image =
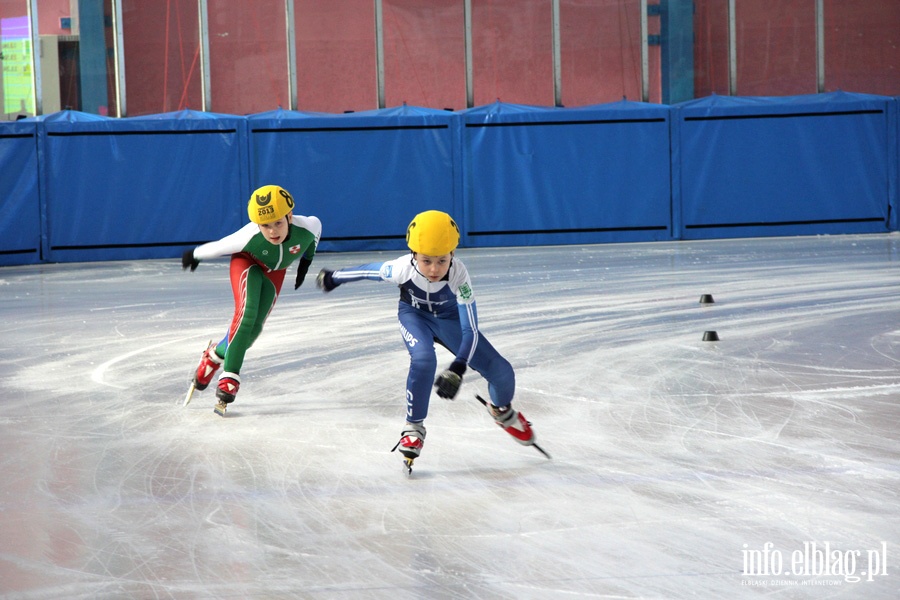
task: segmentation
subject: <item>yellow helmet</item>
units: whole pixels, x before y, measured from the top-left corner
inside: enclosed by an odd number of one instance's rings
[[[460,235],[458,226],[449,214],[439,211],[431,210],[417,214],[408,226],[406,239],[408,246],[413,252],[431,256],[443,256],[455,250],[459,243]]]
[[[289,192],[280,186],[274,185],[265,185],[254,191],[248,204],[248,213],[250,221],[259,224],[267,224],[275,222],[284,217],[294,209],[295,203]]]

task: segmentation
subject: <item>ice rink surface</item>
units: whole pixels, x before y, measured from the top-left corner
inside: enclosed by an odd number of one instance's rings
[[[408,478],[393,447],[404,423],[407,356],[396,321],[397,289],[388,283],[357,282],[323,295],[310,279],[296,292],[287,284],[257,344],[247,353],[241,391],[226,419],[215,415],[212,387],[181,407],[189,378],[208,339],[223,337],[233,309],[226,260],[203,263],[195,273],[183,272],[177,259],[0,267],[0,598],[303,599],[857,598],[894,600],[900,591],[900,235],[869,235],[610,245],[459,250],[473,277],[482,331],[515,366],[519,383],[515,405],[529,418],[551,461],[503,433],[474,398],[487,384],[471,370],[455,402],[432,397],[425,448]],[[394,258],[402,252],[319,254],[311,272]],[[702,341],[704,331],[717,331],[720,342]],[[449,364],[451,355],[440,349],[439,364]]]

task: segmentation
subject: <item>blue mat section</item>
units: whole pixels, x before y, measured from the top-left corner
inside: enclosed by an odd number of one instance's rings
[[[685,239],[838,233],[883,233],[889,230],[889,189],[893,168],[889,163],[890,125],[895,104],[890,98],[838,92],[789,98],[745,98],[711,97],[675,106],[677,152],[673,153],[674,170],[680,173],[673,188],[674,204],[680,207],[682,234]]]
[[[246,190],[245,119],[190,111],[130,119],[112,119],[68,111],[46,117],[39,132],[42,147],[41,188],[46,207],[44,257],[52,261],[77,261],[157,258],[180,255],[185,248],[226,235],[247,221],[245,202]]]
[[[670,207],[669,107],[623,101],[616,103],[576,109],[550,109],[497,103],[465,112],[464,160],[467,243],[477,246],[560,244],[663,240],[671,237]]]
[[[0,123],[0,191],[1,206],[0,215],[0,265],[33,264],[41,261],[41,213],[38,180],[37,126],[33,118],[16,122]]]
[[[249,130],[252,180],[259,183],[276,182],[292,192],[298,203],[298,212],[318,216],[323,224],[321,251],[351,251],[405,248],[405,230],[412,217],[419,212],[432,209],[458,214],[462,203],[458,193],[458,117],[446,111],[403,106],[398,108],[339,115],[276,111],[249,117]]]

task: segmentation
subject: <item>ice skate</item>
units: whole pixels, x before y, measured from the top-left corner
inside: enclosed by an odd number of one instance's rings
[[[529,422],[525,419],[523,415],[511,407],[511,405],[504,407],[498,407],[488,404],[489,411],[495,422],[521,444],[526,445],[530,445],[534,443],[534,433]]]
[[[221,366],[224,359],[219,357],[215,351],[216,344],[211,343],[202,354],[202,356],[193,378],[193,383],[196,390],[201,391],[207,388],[216,372]]]
[[[550,455],[537,444],[535,440],[535,435],[531,427],[531,423],[527,421],[522,413],[514,409],[510,405],[503,407],[497,407],[476,394],[476,397],[489,411],[496,424],[502,428],[514,438],[518,442],[523,445],[529,446],[533,446],[540,452],[549,459]]]
[[[228,404],[233,402],[240,387],[240,379],[238,374],[226,372],[219,379],[216,395],[219,401],[213,410],[219,415],[224,417],[226,413]]]
[[[411,423],[407,422],[405,427],[401,433],[401,438],[392,450],[392,452],[399,449],[404,458],[404,463],[408,474],[411,474],[414,460],[419,456],[424,444],[424,440],[426,435],[426,430],[423,423]]]

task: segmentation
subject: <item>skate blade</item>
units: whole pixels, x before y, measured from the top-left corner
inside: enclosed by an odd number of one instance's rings
[[[214,408],[214,412],[219,415],[219,416],[224,417],[226,416],[227,406],[223,406],[217,405]]]
[[[192,380],[185,397],[182,403],[182,406],[185,407],[189,404],[192,398],[194,392],[196,388],[195,384]]]
[[[552,460],[552,457],[540,446],[536,443],[532,442],[530,445],[534,446],[540,453],[544,455],[547,459]]]
[[[412,474],[412,468],[415,458],[416,457],[408,457],[404,455],[403,460],[404,468],[408,476]],[[391,450],[391,452],[395,452],[400,445],[402,438],[395,445]]]

